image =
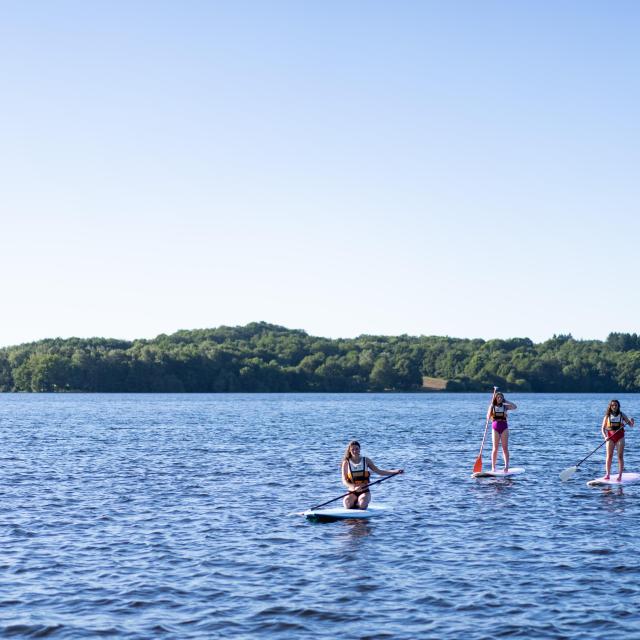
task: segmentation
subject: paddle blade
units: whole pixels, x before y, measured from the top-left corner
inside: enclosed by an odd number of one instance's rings
[[[478,473],[482,471],[482,457],[480,456],[479,455],[475,462],[473,469],[473,473]]]
[[[563,471],[559,474],[561,481],[565,482],[571,478],[578,470],[578,466],[574,466],[569,468],[568,468]]]

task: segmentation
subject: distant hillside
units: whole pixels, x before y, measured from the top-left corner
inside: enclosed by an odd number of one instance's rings
[[[640,338],[635,334],[610,334],[606,341],[582,341],[563,334],[537,345],[527,338],[490,341],[429,336],[362,336],[352,339],[328,339],[262,322],[245,326],[183,331],[149,340],[126,341],[109,339],[52,339],[0,349],[0,391],[169,392],[338,392],[395,391],[487,391],[495,384],[506,390],[572,392],[634,392],[640,390]]]

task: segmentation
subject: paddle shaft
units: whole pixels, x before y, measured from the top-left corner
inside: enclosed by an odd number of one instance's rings
[[[476,467],[479,467],[478,471],[482,471],[482,454],[487,432],[489,421],[489,412],[487,415],[483,437],[481,444],[480,451],[478,457],[474,466],[474,472],[476,472]],[[497,394],[498,387],[494,386],[491,404],[492,405],[495,398],[496,392]]]
[[[608,437],[589,454],[579,462],[575,465],[576,468],[590,457],[607,442],[613,437],[613,435]],[[618,431],[614,431],[615,434]]]
[[[401,473],[394,473],[389,475],[370,483],[359,488],[353,491],[350,491],[343,494],[324,503],[315,506],[310,509],[312,511],[322,507],[335,501],[354,493],[357,494],[361,493],[370,487],[376,484],[380,483],[393,477]]]
[[[560,477],[563,482],[570,478],[578,471],[578,467],[585,461],[595,453],[607,442],[611,440],[612,436],[606,438],[603,442],[584,458],[574,466],[566,469],[560,474]]]

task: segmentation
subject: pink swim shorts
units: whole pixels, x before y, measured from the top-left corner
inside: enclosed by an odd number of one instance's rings
[[[496,431],[500,434],[501,434],[508,428],[508,424],[507,421],[501,420],[499,421],[493,421],[492,424],[492,429]]]

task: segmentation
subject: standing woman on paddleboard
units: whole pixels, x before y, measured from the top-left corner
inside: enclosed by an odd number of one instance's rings
[[[632,427],[634,426],[634,419],[626,416],[621,410],[619,401],[614,399],[610,401],[601,425],[601,429],[603,437],[606,441],[605,479],[609,481],[610,477],[613,453],[617,446],[618,454],[619,470],[618,481],[622,481],[622,474],[624,470],[624,426],[626,424]]]
[[[506,473],[509,469],[508,432],[507,411],[518,409],[514,403],[506,401],[502,392],[497,392],[494,396],[492,403],[489,407],[487,414],[487,421],[492,419],[492,442],[491,467],[495,473],[499,444],[502,443],[502,447],[504,462],[504,470]]]
[[[353,440],[348,444],[343,457],[342,466],[342,481],[349,491],[357,492],[360,487],[368,484],[370,476],[370,470],[380,475],[387,476],[404,473],[402,469],[388,470],[379,469],[371,459],[360,455],[361,448],[359,442]],[[360,493],[352,493],[343,499],[343,504],[346,509],[350,509],[357,508],[366,510],[371,499],[369,488]]]

